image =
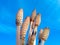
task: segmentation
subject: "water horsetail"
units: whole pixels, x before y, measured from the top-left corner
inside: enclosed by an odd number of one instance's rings
[[[31,37],[29,41],[29,45],[33,45],[34,43],[35,38],[36,36],[37,28],[40,23],[40,15],[39,17],[40,14],[36,16],[35,22],[35,26]]]
[[[41,29],[39,33],[38,40],[39,38],[38,45],[42,44],[41,43],[41,38],[40,37],[43,32],[43,29]]]
[[[16,36],[17,40],[16,45],[20,45],[20,28],[22,24],[23,18],[23,9],[20,9],[17,14],[16,19],[17,31],[17,38]]]
[[[26,33],[28,29],[28,27],[30,23],[30,17],[27,17],[24,22],[22,26],[22,45],[24,45],[25,37]]]
[[[17,14],[16,19],[16,25],[21,26],[23,21],[23,9],[20,9]]]
[[[38,25],[41,23],[41,15],[39,13],[36,17],[34,29],[34,34],[36,35]],[[34,45],[37,45],[35,44],[36,42],[36,38],[35,36]]]
[[[36,34],[38,25],[40,24],[41,20],[41,15],[39,13],[36,17],[35,21],[34,30],[32,35],[35,34]]]
[[[44,30],[42,34],[41,39],[45,41],[45,39],[46,41],[49,35],[49,28],[44,28]]]
[[[16,40],[17,38],[16,42],[17,40],[16,45],[26,45],[25,40],[26,42],[25,37],[30,23],[29,35],[27,45],[36,45],[36,34],[37,36],[36,32],[37,34],[37,29],[41,22],[41,15],[40,14],[36,15],[36,10],[37,9],[33,10],[32,15],[31,17],[27,17],[23,23],[23,9],[20,9],[17,14],[16,19],[16,24],[17,28],[16,32],[17,30],[16,36],[17,34]],[[45,28],[40,30],[38,40],[39,38],[38,45],[44,45],[44,44],[47,39],[49,35],[49,28]]]
[[[40,36],[42,42],[41,45],[44,45],[44,43],[47,39],[49,35],[49,28],[44,28],[44,30]]]
[[[30,19],[30,28],[29,35],[32,35],[32,28],[34,21],[34,20],[36,16],[36,8],[32,13],[32,17]]]
[[[28,40],[30,40],[30,38],[32,34],[33,29],[33,25],[36,15],[36,9],[34,9],[32,13],[32,16],[30,18],[30,25],[29,36]]]

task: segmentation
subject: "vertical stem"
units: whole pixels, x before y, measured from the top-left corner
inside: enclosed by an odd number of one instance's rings
[[[36,33],[35,35],[34,45],[36,45],[36,35],[37,35]],[[35,32],[35,34],[37,31],[37,25],[34,30]]]
[[[42,40],[41,45],[44,45],[44,42],[46,41]]]
[[[29,35],[32,35],[32,26],[33,22],[31,22],[30,28]]]
[[[17,37],[16,36],[17,40],[17,44],[15,45],[20,45],[20,26],[17,26],[17,30],[15,31],[17,31],[16,35]]]

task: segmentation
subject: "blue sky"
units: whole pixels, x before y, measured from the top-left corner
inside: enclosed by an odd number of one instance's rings
[[[27,16],[31,16],[32,11],[36,8],[37,13],[41,13],[42,19],[41,23],[38,28],[38,33],[40,29],[45,27],[49,27],[50,29],[50,34],[48,39],[45,43],[45,45],[60,45],[60,35],[59,37],[60,33],[60,0],[0,0],[0,45],[16,45],[16,27],[15,20],[17,11],[21,8],[23,8],[24,12],[24,20]],[[38,44],[38,40],[37,38],[37,42]]]

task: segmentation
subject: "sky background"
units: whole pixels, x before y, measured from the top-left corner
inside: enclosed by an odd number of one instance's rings
[[[24,12],[24,21],[27,16],[31,16],[33,10],[36,9],[37,13],[41,13],[42,19],[41,18],[41,23],[38,28],[38,33],[41,28],[49,27],[50,29],[50,34],[48,39],[45,43],[45,45],[60,45],[60,0],[0,0],[0,45],[16,45],[16,23],[15,25],[16,15],[17,13],[20,8],[23,8]],[[35,44],[38,44],[38,40],[37,38],[37,43]]]

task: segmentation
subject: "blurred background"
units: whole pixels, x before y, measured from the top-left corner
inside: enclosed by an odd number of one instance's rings
[[[41,13],[42,18],[41,23],[38,28],[38,32],[39,32],[41,28],[48,27],[50,28],[50,34],[48,39],[45,43],[45,45],[60,45],[60,0],[0,0],[0,45],[16,45],[16,23],[15,25],[16,15],[17,13],[20,8],[23,8],[24,12],[24,21],[27,16],[31,16],[33,10],[36,9],[37,13]],[[38,38],[37,36],[36,43],[37,41],[36,45],[38,45]],[[38,34],[38,33],[37,32],[37,34]]]

